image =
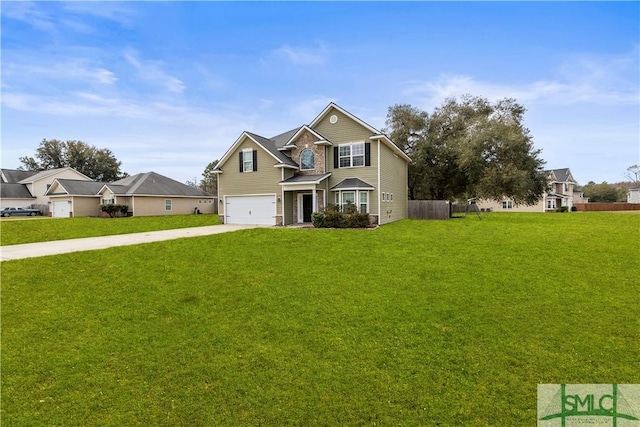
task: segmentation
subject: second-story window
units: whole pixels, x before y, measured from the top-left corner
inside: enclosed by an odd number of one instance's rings
[[[310,149],[306,149],[301,152],[300,160],[300,164],[301,170],[310,170],[314,169],[315,156],[313,151]]]
[[[365,143],[354,143],[352,144],[347,144],[338,146],[339,162],[339,168],[365,166]]]

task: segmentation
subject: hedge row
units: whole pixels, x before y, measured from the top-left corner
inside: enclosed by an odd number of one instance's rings
[[[356,206],[351,204],[347,205],[345,212],[341,212],[338,206],[331,204],[324,211],[312,213],[312,223],[315,228],[367,228],[370,224],[369,213],[362,213],[358,212]]]

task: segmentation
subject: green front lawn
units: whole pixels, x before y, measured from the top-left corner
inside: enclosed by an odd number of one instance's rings
[[[3,218],[0,222],[0,245],[8,245],[70,239],[74,238],[91,237],[183,228],[212,225],[218,224],[218,214],[214,215],[178,215],[114,218],[79,217],[75,218],[51,218],[25,219]]]
[[[258,229],[150,244],[2,263],[2,425],[163,425],[167,426],[242,425],[366,425],[519,426],[536,424],[536,386],[541,383],[640,383],[639,252],[640,215],[595,214],[494,214],[447,221],[403,221],[372,230]]]

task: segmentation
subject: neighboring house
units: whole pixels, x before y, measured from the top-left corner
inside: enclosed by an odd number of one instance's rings
[[[478,202],[478,207],[482,210],[514,212],[543,212],[556,211],[557,208],[566,207],[570,211],[575,203],[587,203],[588,200],[581,191],[577,190],[577,183],[574,179],[569,168],[564,168],[545,171],[548,175],[548,189],[539,200],[537,204],[528,206],[524,205],[517,205],[511,200],[507,198],[499,202],[483,200]]]
[[[197,210],[201,213],[216,213],[215,197],[197,188],[186,185],[165,176],[152,172],[148,172],[131,176],[112,182],[89,182],[65,179],[56,179],[47,193],[51,201],[51,207],[52,217],[98,216],[100,213],[99,204],[114,204],[129,205],[129,215],[136,216],[187,214],[193,213]]]
[[[1,183],[17,183],[39,172],[35,171],[28,171],[13,169],[0,169],[0,179]]]
[[[370,213],[372,223],[383,224],[405,218],[407,214],[408,157],[388,137],[334,103],[330,103],[310,124],[301,126],[268,139],[250,132],[243,132],[220,160],[214,172],[218,174],[219,213],[221,222],[229,224],[251,224],[284,225],[311,222],[311,212],[322,211],[329,203],[344,206],[354,204],[360,212]]]
[[[627,189],[627,203],[640,203],[640,188],[635,188],[631,189]]]
[[[576,186],[574,188],[572,205],[589,203],[589,199],[586,195],[585,197],[583,190],[582,192],[582,187]]]
[[[17,183],[10,183],[2,182],[0,185],[0,208],[11,207],[27,208],[34,204],[36,198],[30,193],[26,185]]]
[[[2,187],[0,205],[3,207],[13,206],[20,207],[27,207],[32,206],[40,208],[45,214],[49,199],[45,195],[45,193],[56,178],[67,179],[73,179],[90,181],[90,178],[79,172],[69,167],[53,169],[38,172],[7,169],[2,169],[0,173],[2,181],[0,185]]]

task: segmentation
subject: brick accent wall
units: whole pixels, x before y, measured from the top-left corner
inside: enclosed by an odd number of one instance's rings
[[[298,147],[291,151],[291,157],[296,163],[300,164],[300,156],[303,150],[310,149],[314,152],[314,170],[300,170],[299,175],[317,175],[325,173],[325,146],[313,144],[319,139],[307,130],[306,129],[294,143]]]

